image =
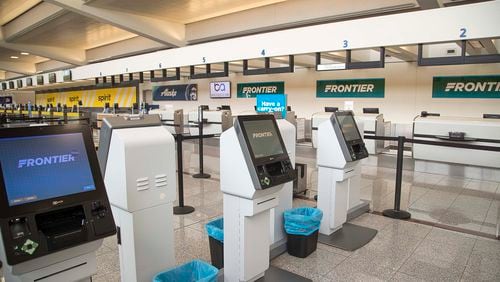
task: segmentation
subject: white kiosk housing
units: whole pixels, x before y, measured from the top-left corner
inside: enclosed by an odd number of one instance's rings
[[[151,281],[155,274],[165,269],[175,265],[173,221],[173,202],[176,198],[176,183],[175,142],[173,137],[162,124],[158,115],[146,115],[139,117],[131,116],[130,118],[114,117],[104,119],[101,131],[99,150],[99,159],[118,231],[120,260],[121,281]]]
[[[224,281],[255,281],[264,276],[271,281],[311,281],[291,273],[269,266],[270,235],[270,210],[278,205],[279,194],[284,184],[293,180],[295,173],[276,122],[273,115],[253,115],[249,116],[238,116],[233,127],[223,133],[220,140],[220,154],[221,190],[224,194]]]
[[[318,147],[317,154],[318,176],[318,208],[324,212],[320,227],[319,242],[337,247],[346,250],[352,251],[368,243],[376,234],[376,230],[354,225],[346,222],[348,208],[352,199],[349,199],[351,189],[360,189],[354,186],[360,184],[352,180],[356,173],[356,167],[359,160],[369,156],[351,111],[339,111],[331,114],[331,119],[319,125],[318,132]]]

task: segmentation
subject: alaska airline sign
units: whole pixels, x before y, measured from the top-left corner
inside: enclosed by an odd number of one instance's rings
[[[278,82],[269,82],[247,83],[237,83],[237,98],[253,98],[258,95],[269,94],[284,94],[284,81]]]
[[[317,80],[316,97],[319,98],[384,98],[385,90],[385,78],[376,78],[374,79],[356,79],[334,80]]]
[[[500,99],[500,75],[486,75],[484,76],[458,76],[438,77],[434,77],[433,81],[432,98],[471,98],[494,99]]]

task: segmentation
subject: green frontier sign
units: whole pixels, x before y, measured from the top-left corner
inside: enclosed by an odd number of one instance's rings
[[[496,99],[500,99],[500,75],[488,75],[484,76],[465,76],[443,77],[433,77],[433,83],[432,98],[477,98]]]
[[[258,95],[267,94],[284,94],[284,82],[283,81],[279,82],[270,82],[248,83],[237,83],[237,98],[253,98]]]
[[[377,78],[375,79],[356,79],[334,80],[317,80],[316,98],[384,98],[385,88],[385,78]]]

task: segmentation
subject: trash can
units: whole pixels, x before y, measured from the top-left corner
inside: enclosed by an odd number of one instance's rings
[[[316,250],[317,246],[318,232],[323,214],[322,211],[316,208],[308,207],[302,207],[293,209],[284,212],[284,224],[287,235],[287,251],[290,255],[301,258],[305,258]]]
[[[212,265],[219,269],[222,269],[224,265],[224,256],[223,243],[224,239],[223,228],[223,218],[219,218],[206,224],[205,228],[209,236],[209,243],[211,259]]]
[[[218,269],[214,267],[206,262],[199,260],[194,260],[185,264],[178,266],[157,274],[152,281],[155,282],[176,282],[180,281],[187,282],[217,282]]]
[[[300,163],[296,163],[295,165],[295,169],[297,177],[296,178],[293,182],[293,194],[297,194],[301,193],[306,194],[307,188],[307,164]]]

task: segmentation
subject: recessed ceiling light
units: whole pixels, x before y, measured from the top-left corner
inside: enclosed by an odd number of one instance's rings
[[[20,57],[16,56],[10,56],[11,59],[18,59]]]
[[[19,54],[24,55],[26,55],[24,56],[31,54],[27,52],[22,52]]]

